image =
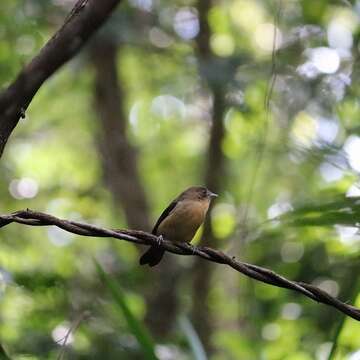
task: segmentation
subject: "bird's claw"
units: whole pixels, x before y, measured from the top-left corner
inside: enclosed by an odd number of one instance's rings
[[[164,240],[163,236],[161,235],[160,234],[157,238],[157,242],[156,240],[158,246],[160,247],[162,244]]]
[[[25,109],[22,107],[21,106],[20,113],[20,117],[21,119],[25,119],[26,118]]]
[[[192,245],[193,244],[188,244],[190,248],[192,251],[192,255],[195,255],[196,254],[196,250],[197,250],[196,246]]]

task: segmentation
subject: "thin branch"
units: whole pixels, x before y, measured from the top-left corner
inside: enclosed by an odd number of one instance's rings
[[[88,311],[84,311],[76,318],[69,328],[65,335],[59,342],[61,342],[61,349],[58,355],[57,360],[62,360],[65,354],[67,343],[71,334],[72,334],[78,329],[81,324],[82,321],[86,319],[90,316],[90,312]]]
[[[221,251],[206,247],[196,247],[186,243],[181,243],[164,240],[159,245],[157,236],[142,231],[132,230],[125,230],[107,229],[85,223],[61,219],[45,213],[37,212],[28,209],[13,213],[9,215],[0,215],[0,228],[8,225],[13,222],[32,226],[56,226],[66,231],[83,236],[102,237],[110,237],[139,244],[150,245],[157,245],[169,252],[180,255],[194,255],[215,263],[224,264],[245,275],[258,281],[282,288],[286,288],[298,292],[315,301],[333,307],[356,320],[360,321],[360,309],[345,303],[333,297],[321,289],[313,285],[301,282],[291,281],[269,269],[236,260],[235,258],[227,255]]]
[[[245,229],[248,221],[251,200],[252,200],[254,193],[258,175],[267,149],[268,134],[270,118],[270,104],[274,89],[277,77],[276,50],[278,30],[277,29],[280,21],[282,8],[282,0],[278,0],[276,13],[274,17],[273,41],[272,46],[271,62],[270,77],[267,82],[264,103],[265,118],[264,121],[264,127],[257,142],[258,146],[257,152],[255,153],[254,168],[250,177],[250,185],[247,194],[244,213],[242,221],[242,224]]]
[[[104,23],[121,0],[78,0],[62,26],[32,60],[29,64],[25,66],[14,81],[4,90],[0,94],[0,158],[9,137],[21,118],[25,116],[25,112],[34,96],[45,81],[65,63],[69,60],[77,53],[96,30]]]

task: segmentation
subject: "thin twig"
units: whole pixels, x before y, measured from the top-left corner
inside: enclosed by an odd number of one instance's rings
[[[328,305],[353,318],[360,321],[360,309],[345,303],[333,297],[326,292],[315,286],[310,284],[289,280],[269,269],[236,260],[235,257],[230,257],[221,251],[206,247],[197,247],[184,243],[173,242],[165,240],[159,244],[158,239],[155,235],[146,232],[134,230],[123,230],[107,229],[81,222],[60,219],[54,216],[45,213],[32,211],[28,209],[8,215],[0,215],[0,228],[8,225],[13,222],[33,226],[56,226],[66,231],[83,236],[102,237],[110,237],[134,243],[148,245],[156,245],[171,253],[182,255],[194,255],[215,263],[224,264],[229,266],[235,270],[251,278],[277,287],[289,289],[303,294],[311,299],[320,303]]]
[[[88,311],[84,311],[75,319],[69,328],[65,335],[59,342],[62,342],[61,347],[61,349],[58,355],[57,360],[62,360],[66,350],[66,346],[70,336],[73,333],[77,330],[83,320],[84,320],[90,316],[90,312]]]
[[[250,203],[253,197],[257,179],[267,147],[268,133],[270,118],[270,104],[276,80],[277,76],[276,59],[277,32],[277,28],[281,18],[282,2],[283,1],[279,0],[277,5],[277,9],[274,18],[274,24],[272,49],[271,60],[270,78],[269,78],[267,83],[264,101],[264,106],[265,116],[264,127],[258,139],[258,149],[255,155],[254,164],[254,168],[250,177],[250,185],[247,194],[242,222],[242,226],[245,228],[247,224],[250,210]]]

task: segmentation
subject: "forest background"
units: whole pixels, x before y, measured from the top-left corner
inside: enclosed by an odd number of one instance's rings
[[[360,213],[359,35],[360,1],[291,0],[275,1],[250,0],[196,1],[129,0],[121,3],[101,29],[86,43],[81,52],[43,84],[11,136],[0,161],[0,214],[28,208],[61,217],[110,228],[125,228],[149,231],[162,210],[181,191],[192,184],[204,184],[219,195],[204,226],[197,234],[194,244],[207,245],[247,262],[266,267],[290,279],[316,285],[333,296],[360,307],[360,238],[359,233]],[[156,269],[138,266],[138,257],[146,248],[113,239],[78,236],[53,227],[33,228],[13,223],[0,229],[0,342],[11,359],[207,359],[360,359],[360,323],[331,308],[312,301],[303,295],[249,279],[231,269],[193,256],[168,255]],[[4,90],[63,23],[75,0],[0,0],[0,84]]]

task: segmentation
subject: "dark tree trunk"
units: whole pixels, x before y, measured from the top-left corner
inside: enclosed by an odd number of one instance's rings
[[[222,84],[215,82],[208,77],[213,71],[209,71],[209,67],[213,66],[215,57],[210,48],[210,38],[211,34],[208,19],[208,14],[211,8],[211,0],[198,0],[198,10],[200,22],[200,32],[197,38],[197,50],[199,65],[199,71],[213,98],[212,113],[212,124],[204,177],[205,185],[212,191],[216,193],[220,193],[222,189],[222,180],[225,176],[224,171],[224,157],[221,147],[224,136],[224,125],[223,120],[226,107],[224,96],[224,89]],[[212,353],[211,339],[214,321],[212,319],[208,304],[208,296],[210,289],[213,270],[215,265],[204,261],[197,257],[194,264],[193,277],[193,301],[192,318],[195,328],[198,333],[203,344],[208,353]],[[203,235],[201,241],[201,245],[217,248],[218,242],[211,228],[210,216],[205,223]]]
[[[140,178],[137,167],[137,156],[135,148],[130,143],[127,136],[127,118],[124,106],[124,92],[122,88],[121,83],[118,79],[118,74],[116,66],[116,58],[118,49],[116,45],[109,42],[104,42],[94,45],[91,57],[95,70],[95,105],[101,124],[99,144],[105,178],[106,183],[114,197],[116,204],[121,205],[125,215],[127,223],[130,228],[149,231],[150,227],[148,206],[145,193]]]
[[[121,53],[121,48],[117,45],[103,40],[94,44],[91,53],[91,58],[95,71],[95,107],[101,123],[99,146],[102,160],[106,183],[112,194],[117,205],[123,209],[129,228],[151,231],[147,201],[137,167],[136,149],[130,144],[127,134],[127,118],[124,106],[124,91],[117,70],[116,63],[117,55]],[[176,268],[173,256],[167,255],[156,269],[143,268],[148,272],[148,281],[144,291],[147,304],[146,322],[154,336],[162,339],[169,334],[176,321],[177,312],[176,281]]]
[[[193,277],[193,305],[192,318],[196,329],[205,348],[209,353],[213,350],[210,342],[213,329],[213,322],[208,304],[208,296],[211,285],[211,279],[215,264],[204,261],[197,257],[194,264]],[[224,134],[224,130],[223,117],[225,109],[223,95],[221,92],[215,92],[213,103],[213,120],[210,139],[205,177],[205,184],[210,190],[217,193],[221,192],[222,184],[222,179],[224,176],[224,157],[221,149],[221,145]],[[201,241],[201,245],[217,248],[218,242],[212,230],[209,216],[204,226],[204,230]]]

